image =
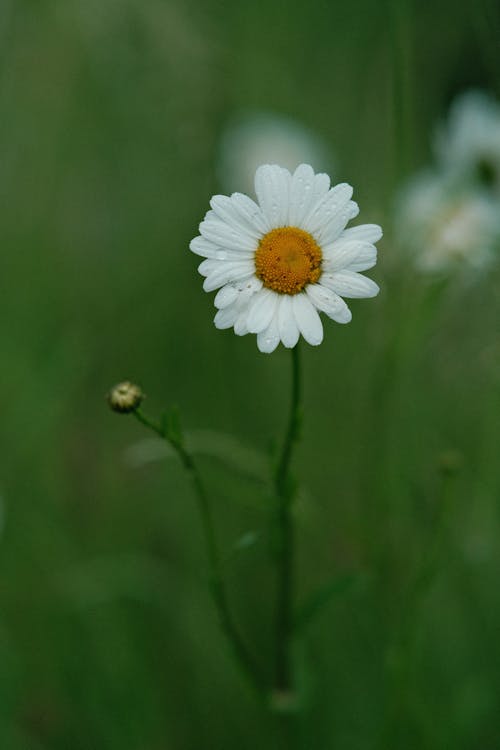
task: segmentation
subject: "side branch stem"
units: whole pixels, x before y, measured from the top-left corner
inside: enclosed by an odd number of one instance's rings
[[[134,413],[137,419],[171,445],[178,455],[186,471],[190,477],[195,493],[199,509],[206,546],[209,565],[209,579],[211,596],[218,615],[220,625],[230,644],[236,661],[259,697],[263,697],[263,686],[260,674],[239,633],[233,620],[230,610],[222,572],[221,560],[218,548],[214,522],[211,508],[205,486],[193,457],[186,448],[181,438],[172,438],[164,427],[146,417],[141,410],[137,409]]]

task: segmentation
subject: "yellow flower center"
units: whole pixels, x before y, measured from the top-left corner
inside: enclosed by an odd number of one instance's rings
[[[261,279],[265,286],[279,293],[293,295],[298,293],[309,283],[317,282],[321,274],[322,251],[312,236],[304,230],[294,227],[275,228],[263,236],[255,253],[255,267],[257,277]]]

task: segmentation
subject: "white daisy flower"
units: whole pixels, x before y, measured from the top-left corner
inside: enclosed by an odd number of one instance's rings
[[[402,193],[399,201],[397,223],[397,234],[401,243],[407,246],[413,252],[416,266],[423,272],[440,272],[462,267],[479,269],[488,266],[500,249],[500,214],[497,203],[486,192],[465,187],[459,188],[448,180],[432,173],[423,173],[410,182]]]
[[[379,225],[368,224],[346,229],[347,223],[359,214],[358,205],[351,200],[353,188],[344,183],[331,188],[327,174],[315,174],[311,166],[302,163],[293,174],[278,165],[260,165],[254,177],[258,203],[238,192],[228,196],[216,195],[210,202],[211,207],[200,226],[200,235],[191,241],[190,250],[205,258],[198,270],[205,278],[203,289],[208,292],[219,289],[214,301],[218,311],[213,321],[218,329],[234,328],[236,335],[257,334],[257,345],[261,352],[271,353],[281,341],[286,348],[294,348],[301,334],[310,345],[319,345],[324,337],[319,311],[339,323],[349,323],[352,315],[343,298],[368,298],[378,294],[378,284],[359,273],[375,266],[377,256],[375,244],[383,235]]]
[[[232,191],[237,189],[246,192],[252,192],[256,170],[259,166],[266,163],[279,164],[293,172],[300,163],[307,162],[314,167],[324,163],[332,166],[328,148],[318,135],[307,128],[297,120],[267,112],[255,112],[234,120],[224,131],[219,146],[217,174],[224,190]]]
[[[451,107],[448,122],[438,130],[435,142],[435,149],[438,160],[448,174],[500,191],[500,104],[488,93],[477,90],[472,90],[463,94],[454,101]]]

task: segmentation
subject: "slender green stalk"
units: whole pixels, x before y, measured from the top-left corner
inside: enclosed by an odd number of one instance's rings
[[[444,458],[439,479],[439,487],[436,500],[437,510],[434,528],[426,546],[426,555],[408,588],[404,605],[393,643],[389,651],[388,669],[389,683],[388,704],[378,746],[382,750],[393,746],[399,727],[412,716],[420,725],[420,731],[425,731],[425,724],[418,718],[418,701],[415,697],[415,678],[422,614],[426,599],[439,574],[446,543],[447,526],[453,501],[456,477],[459,465],[454,462],[460,460],[452,456]]]
[[[292,514],[293,486],[290,474],[290,466],[293,449],[299,434],[301,410],[300,399],[301,393],[300,360],[298,345],[292,349],[292,387],[289,420],[281,454],[275,474],[275,487],[278,503],[278,551],[278,579],[276,621],[276,644],[275,687],[278,692],[293,692],[293,673],[291,659],[291,642],[293,626],[293,605],[295,543]]]
[[[496,86],[496,93],[498,94],[500,90],[500,62],[498,52],[498,36],[500,28],[500,15],[498,9],[498,3],[486,0],[471,5],[470,9],[471,27],[475,28],[477,37],[480,43],[478,46],[478,51],[482,56],[492,78]]]
[[[410,165],[413,146],[412,137],[413,108],[411,67],[412,45],[411,33],[412,25],[412,0],[388,0],[388,15],[392,63],[393,112],[396,162],[394,176],[397,182],[405,174]]]
[[[196,464],[192,456],[185,447],[182,437],[169,435],[167,429],[146,417],[141,410],[137,409],[134,413],[137,419],[144,425],[155,432],[172,446],[177,453],[192,482],[198,503],[206,545],[210,573],[209,577],[212,599],[217,612],[220,624],[232,648],[236,661],[259,697],[264,698],[264,692],[260,673],[239,634],[231,615],[222,573],[221,559],[219,554],[213,518],[208,496],[202,479]]]

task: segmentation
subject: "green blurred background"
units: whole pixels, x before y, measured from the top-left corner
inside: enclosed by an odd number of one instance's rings
[[[270,357],[258,353],[254,335],[242,338],[214,329],[212,295],[202,293],[196,258],[187,249],[213,193],[223,190],[216,177],[221,134],[234,117],[256,110],[296,118],[330,146],[336,166],[332,178],[354,184],[363,222],[380,222],[386,230],[374,276],[383,289],[377,300],[353,302],[354,322],[344,327],[327,322],[321,348],[304,347],[305,425],[295,467],[302,486],[296,507],[300,549],[299,597],[338,577],[338,593],[303,631],[296,654],[305,707],[297,734],[301,748],[495,750],[500,747],[499,540],[500,275],[497,270],[469,285],[421,280],[391,238],[392,206],[399,181],[430,158],[432,132],[454,95],[472,85],[499,93],[498,12],[495,2],[336,2],[186,0],[0,0],[0,112],[2,427],[0,567],[0,749],[5,750],[228,750],[279,747],[279,723],[260,708],[234,668],[207,593],[203,539],[190,485],[175,459],[153,460],[158,448],[135,420],[110,413],[103,398],[111,384],[128,376],[143,385],[151,414],[176,402],[188,432],[198,429],[231,435],[249,447],[229,449],[237,468],[211,454],[224,448],[224,437],[209,437],[199,459],[210,489],[225,555],[244,532],[255,531],[257,542],[227,562],[227,580],[238,621],[264,669],[271,673],[273,574],[268,539],[270,497],[266,476],[251,476],[284,428],[289,382],[289,355],[282,348]]]

